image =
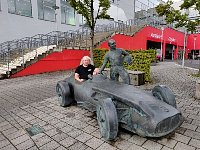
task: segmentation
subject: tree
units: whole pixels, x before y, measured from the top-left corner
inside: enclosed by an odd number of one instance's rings
[[[174,3],[170,0],[168,0],[167,3],[163,4],[159,4],[156,8],[156,10],[159,16],[166,16],[166,23],[170,24],[171,23],[175,23],[175,26],[176,28],[181,27],[186,27],[187,31],[191,31],[192,33],[196,30],[196,26],[200,24],[200,20],[199,19],[191,20],[188,16],[187,11],[185,12],[187,13],[182,13],[181,10],[187,10],[187,9],[192,8],[198,11],[200,15],[200,1],[198,0],[184,0],[184,1],[180,6],[180,10],[176,10],[172,7],[170,6]]]
[[[191,31],[191,33],[195,32],[198,25],[200,25],[200,19],[198,18],[194,19],[196,20],[192,20],[188,17],[187,10],[188,9],[193,8],[193,9],[198,11],[200,15],[200,0],[184,0],[184,1],[180,6],[180,10],[176,10],[170,6],[174,3],[170,0],[168,0],[167,3],[163,4],[159,4],[156,8],[156,10],[159,16],[166,16],[166,23],[170,24],[171,23],[175,23],[175,27],[177,28],[180,27],[184,27],[188,30],[186,31]],[[186,11],[186,13],[180,13],[182,12],[180,11],[185,9]],[[199,75],[200,73],[200,63],[199,65]]]
[[[86,22],[86,23],[91,30],[91,36],[90,36],[92,45],[91,43],[90,55],[92,60],[93,60],[93,56],[94,42],[94,31],[97,19],[110,19],[110,17],[107,13],[107,12],[110,7],[110,1],[108,0],[98,0],[99,3],[97,11],[97,13],[95,16],[94,9],[94,1],[96,0],[66,0],[75,10],[85,18]]]

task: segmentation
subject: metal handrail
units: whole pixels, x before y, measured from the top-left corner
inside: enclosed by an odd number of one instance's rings
[[[2,70],[1,66],[6,65],[7,67],[6,66],[8,73],[10,70],[10,65],[12,61],[18,57],[22,58],[21,63],[23,67],[25,63],[24,55],[31,52],[35,51],[35,55],[37,56],[37,48],[44,46],[56,45],[58,49],[59,48],[68,47],[73,47],[71,48],[77,47],[86,49],[90,49],[91,46],[90,37],[91,30],[87,27],[82,26],[82,27],[74,31],[70,30],[66,32],[57,31],[53,31],[46,34],[38,34],[31,37],[26,37],[21,39],[9,41],[0,44],[0,75]],[[157,20],[149,18],[149,20],[145,19],[145,20],[140,19],[135,20],[131,19],[125,22],[118,22],[112,21],[108,24],[104,25],[96,25],[95,30],[94,28],[96,38],[100,39],[107,38],[102,36],[101,32],[102,33],[106,33],[105,36],[112,35],[110,34],[117,33],[121,33],[125,34],[133,32],[131,26],[143,25],[141,24],[146,25],[159,26],[160,22]]]

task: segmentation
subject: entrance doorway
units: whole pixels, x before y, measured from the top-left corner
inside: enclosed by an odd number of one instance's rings
[[[156,50],[161,48],[161,43],[160,42],[156,42],[147,40],[147,49],[155,49]]]
[[[171,44],[166,44],[165,57],[165,59],[168,59],[173,60],[174,58],[174,51],[176,48],[176,46]]]

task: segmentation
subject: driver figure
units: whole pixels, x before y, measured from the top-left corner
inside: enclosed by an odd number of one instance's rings
[[[98,72],[98,68],[95,68],[94,65],[91,64],[91,58],[88,56],[84,56],[81,60],[80,65],[76,68],[75,73],[75,79],[80,82],[82,82],[86,80],[88,80],[88,75],[91,74],[89,75],[94,75],[98,74],[99,70]]]

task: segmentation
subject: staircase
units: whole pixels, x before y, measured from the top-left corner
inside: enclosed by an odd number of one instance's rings
[[[51,32],[47,34],[39,34],[32,37],[28,37],[18,40],[9,41],[4,43],[0,44],[0,79],[8,78],[12,74],[14,74],[22,70],[28,66],[36,62],[50,53],[54,51],[60,51],[65,48],[66,49],[85,49],[89,50],[91,47],[90,33],[90,29],[85,27],[75,31],[61,32],[57,31]],[[94,42],[94,46],[96,47],[109,38],[116,34],[122,34],[132,36],[145,26],[146,24],[135,25],[130,21],[123,23],[113,22],[107,25],[98,25],[95,27]]]

